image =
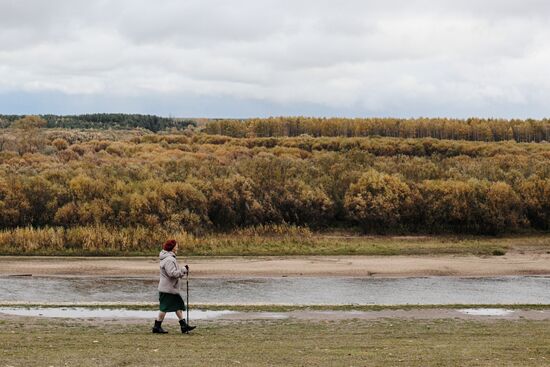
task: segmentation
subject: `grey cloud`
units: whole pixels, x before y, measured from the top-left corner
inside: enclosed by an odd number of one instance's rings
[[[278,30],[282,26],[281,20],[268,15],[257,2],[250,2],[242,7],[235,7],[235,3],[224,1],[196,2],[161,1],[154,7],[130,7],[119,20],[116,26],[117,30],[136,43],[150,42],[155,43],[166,42],[186,47],[202,47],[206,41],[209,46],[226,41],[235,41],[242,42],[258,40]],[[143,12],[143,8],[149,8],[147,12]]]
[[[371,111],[384,115],[408,105],[412,111],[449,106],[449,111],[458,111],[469,106],[483,112],[509,103],[524,112],[529,106],[539,106],[550,97],[550,77],[546,76],[546,66],[550,60],[550,48],[546,40],[550,38],[550,2],[532,0],[438,1],[432,0],[388,1],[270,0],[198,0],[178,1],[112,0],[84,1],[0,0],[0,92],[52,92],[70,95],[111,95],[121,99],[160,94],[170,98],[180,95],[253,101],[263,101],[265,106],[277,104],[291,106],[328,106],[326,111]]]

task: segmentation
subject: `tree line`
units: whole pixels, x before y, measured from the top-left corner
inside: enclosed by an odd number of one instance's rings
[[[428,118],[405,119],[389,118],[324,118],[302,117],[273,117],[241,120],[227,119],[209,120],[204,130],[209,134],[224,135],[234,137],[293,137],[305,134],[315,137],[365,137],[372,136],[410,138],[428,138],[479,141],[499,141],[514,140],[518,142],[535,142],[550,141],[550,120],[485,119],[473,118],[466,119]]]
[[[170,129],[184,129],[190,126],[197,126],[193,120],[187,119],[168,118],[152,115],[129,114],[113,113],[98,113],[96,114],[70,115],[54,115],[48,114],[39,116],[46,122],[45,127],[50,128],[79,129],[121,129],[140,128],[155,132]],[[12,123],[25,117],[20,115],[0,115],[0,128],[5,128],[10,127]]]
[[[161,228],[194,232],[223,231],[251,226],[287,223],[316,229],[341,227],[361,229],[369,233],[464,233],[489,234],[550,229],[550,144],[522,144],[508,141],[491,143],[431,139],[321,137],[235,138],[188,131],[180,134],[136,134],[129,138],[127,132],[74,132],[66,130],[43,135],[41,145],[22,152],[16,148],[25,138],[0,147],[0,228],[111,226],[122,228]]]
[[[39,117],[46,122],[45,127],[50,128],[83,129],[127,129],[140,128],[155,132],[160,132],[172,129],[182,130],[191,127],[201,126],[205,133],[212,135],[223,135],[237,138],[274,137],[297,137],[303,135],[314,137],[368,137],[373,136],[407,138],[429,138],[454,140],[487,141],[546,142],[550,141],[550,119],[537,120],[529,119],[525,120],[485,119],[471,118],[463,120],[459,119],[435,118],[402,119],[390,118],[323,118],[301,117],[278,117],[235,120],[231,119],[192,119],[170,118],[151,115],[127,114],[85,114],[83,115],[43,115]],[[19,115],[0,115],[0,128],[8,128],[16,121],[26,117]]]

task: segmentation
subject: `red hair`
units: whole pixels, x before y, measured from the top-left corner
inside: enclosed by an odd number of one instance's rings
[[[162,246],[165,251],[172,251],[173,249],[177,244],[178,243],[174,240],[173,239],[166,241]]]

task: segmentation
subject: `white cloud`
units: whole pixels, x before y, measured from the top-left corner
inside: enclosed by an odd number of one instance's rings
[[[433,109],[451,114],[471,110],[497,115],[502,105],[516,106],[521,113],[530,108],[540,114],[550,96],[550,78],[546,71],[550,58],[550,2],[533,0],[398,1],[260,0],[191,0],[183,1],[107,0],[85,1],[0,0],[0,90],[5,93],[34,92],[145,98],[151,95],[225,97],[295,106],[317,104],[342,112],[392,115],[393,110],[430,113]],[[216,115],[225,115],[222,108]]]

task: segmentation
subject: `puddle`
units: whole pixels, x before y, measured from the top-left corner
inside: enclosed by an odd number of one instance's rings
[[[444,309],[391,310],[373,311],[312,311],[270,312],[245,312],[225,310],[190,310],[190,320],[276,320],[291,319],[314,320],[354,320],[358,319],[373,320],[392,318],[411,319],[434,319],[457,318],[457,313],[462,315],[458,317],[468,319],[468,316],[491,317],[506,317],[545,320],[550,319],[550,313],[546,311],[511,310],[499,308],[471,308],[458,310]],[[104,309],[81,307],[0,307],[0,314],[49,318],[91,319],[100,318],[113,320],[130,319],[146,319],[151,320],[156,317],[157,311],[150,310]],[[168,313],[166,318],[176,320],[175,313]]]
[[[257,318],[276,319],[286,319],[289,317],[288,314],[284,313],[274,313],[264,312],[260,312],[258,313],[254,313],[259,317]]]
[[[495,308],[476,308],[474,309],[464,309],[458,310],[459,312],[470,315],[479,316],[507,316],[512,314],[516,311],[511,310]]]
[[[22,316],[49,317],[74,318],[141,318],[152,319],[156,317],[158,311],[146,310],[109,309],[96,309],[79,307],[47,308],[20,308],[16,307],[10,308],[4,307],[0,309],[0,313]],[[190,320],[201,320],[214,319],[237,313],[236,311],[223,310],[219,311],[199,310],[190,310]],[[168,313],[166,318],[176,318],[175,313]]]

